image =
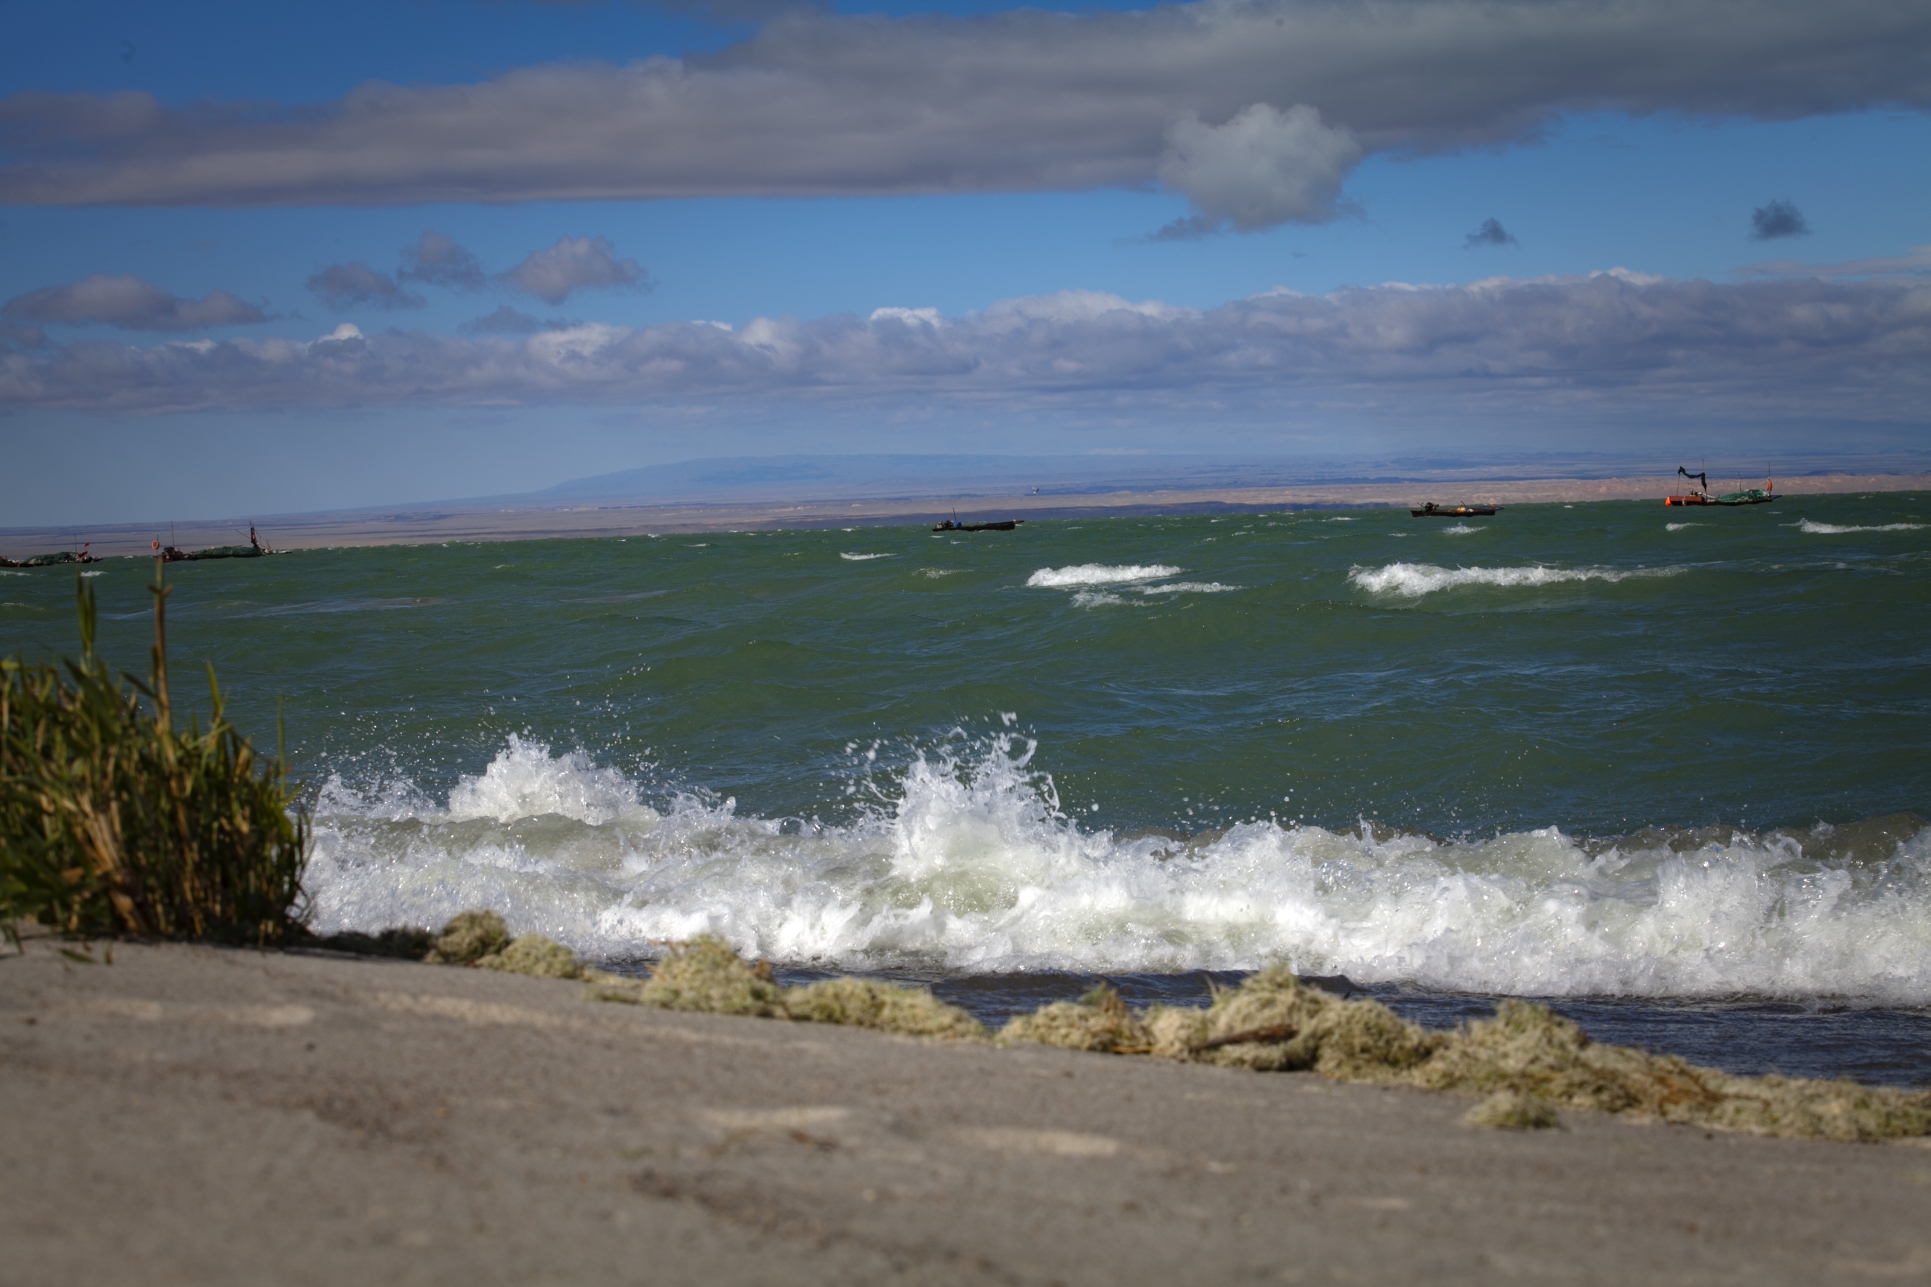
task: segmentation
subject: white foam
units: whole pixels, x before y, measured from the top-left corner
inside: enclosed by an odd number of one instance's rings
[[[1144,596],[1154,596],[1178,593],[1222,593],[1236,591],[1243,587],[1215,582],[1175,582],[1160,585],[1132,587],[1134,591]]]
[[[1675,532],[1683,530],[1691,527],[1708,526],[1708,524],[1691,522],[1670,522],[1666,524],[1666,531]]]
[[[1796,526],[1803,532],[1811,534],[1842,534],[1923,530],[1925,524],[1901,522],[1879,525],[1839,525],[1815,522],[1806,518],[1800,520]]]
[[[1350,571],[1348,581],[1371,593],[1384,593],[1414,598],[1438,591],[1473,586],[1516,588],[1595,580],[1615,583],[1635,576],[1668,576],[1683,571],[1677,568],[1622,570],[1599,567],[1566,569],[1537,565],[1525,567],[1463,567],[1450,569],[1428,564],[1397,562],[1374,568],[1355,566]]]
[[[1060,588],[1127,583],[1165,578],[1179,574],[1184,569],[1168,565],[1113,565],[1088,564],[1054,568],[1044,568],[1034,571],[1025,584],[1030,587]]]
[[[893,553],[865,553],[841,552],[839,558],[850,561],[865,561],[877,559],[896,557]]]
[[[1441,529],[1444,534],[1453,535],[1461,535],[1472,534],[1483,529],[1464,523],[1458,523]]]
[[[1311,827],[1249,822],[1189,851],[1156,836],[1131,840],[1081,827],[1063,812],[1052,778],[1032,767],[1033,745],[1001,735],[975,748],[971,762],[917,754],[896,771],[850,784],[871,805],[847,826],[806,826],[738,815],[734,801],[679,794],[660,813],[637,803],[637,786],[579,752],[555,757],[537,744],[513,740],[480,775],[462,780],[442,807],[405,781],[353,791],[334,781],[317,802],[310,884],[318,930],[436,923],[467,906],[495,906],[518,932],[540,930],[589,955],[637,958],[656,940],[717,932],[742,950],[789,963],[852,969],[909,966],[975,970],[1169,971],[1248,968],[1283,959],[1303,971],[1459,990],[1537,995],[1864,997],[1916,1005],[1931,1003],[1931,828],[1898,846],[1891,858],[1833,867],[1805,858],[1794,839],[1738,835],[1689,853],[1637,846],[1593,856],[1555,827],[1450,844],[1411,834],[1382,841]]]

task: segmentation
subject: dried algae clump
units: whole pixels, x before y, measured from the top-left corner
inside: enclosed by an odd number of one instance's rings
[[[531,934],[517,937],[500,952],[485,956],[473,962],[476,967],[545,978],[574,979],[585,977],[583,968],[570,950],[543,935]]]
[[[904,1035],[979,1042],[989,1039],[984,1027],[966,1011],[936,999],[928,989],[905,987],[874,980],[835,978],[788,990],[782,999],[785,1010],[793,1019],[875,1029]]]
[[[1702,1124],[1745,1133],[1856,1142],[1870,1142],[1931,1136],[1931,1091],[1905,1091],[1897,1088],[1864,1086],[1848,1080],[1804,1080],[1773,1075],[1760,1078],[1729,1078],[1724,1100]]]
[[[604,1000],[622,1000],[671,1010],[766,1017],[779,1017],[785,1013],[782,995],[767,963],[748,964],[721,939],[706,934],[686,942],[669,944],[665,957],[653,965],[650,977],[627,991],[606,983],[595,995]]]
[[[490,910],[475,910],[462,913],[450,920],[436,938],[432,949],[424,959],[429,963],[466,966],[475,964],[484,957],[503,951],[510,943],[510,935],[500,915]]]
[[[1000,1044],[1033,1043],[1079,1050],[1120,1054],[1149,1053],[1153,1047],[1153,1034],[1135,1017],[1117,991],[1104,982],[1075,1001],[1050,1003],[1027,1015],[1013,1017],[1000,1031],[997,1038]]]
[[[1561,1129],[1561,1123],[1555,1109],[1538,1097],[1514,1091],[1501,1091],[1485,1099],[1463,1116],[1462,1121],[1468,1126],[1514,1130]]]
[[[1212,1005],[1206,1009],[1154,1007],[1145,1018],[1153,1039],[1152,1053],[1171,1058],[1265,1071],[1315,1070],[1339,1080],[1389,1081],[1428,1059],[1444,1040],[1398,1017],[1375,1001],[1346,1001],[1320,990],[1303,986],[1285,966],[1273,966],[1258,972],[1233,989],[1215,989]]]
[[[1494,1019],[1467,1024],[1406,1080],[1430,1089],[1494,1095],[1501,1092],[1533,1096],[1553,1106],[1589,1109],[1752,1134],[1865,1142],[1931,1134],[1931,1094],[1839,1081],[1736,1077],[1670,1056],[1591,1042],[1578,1026],[1541,1005],[1512,999],[1499,1004]]]

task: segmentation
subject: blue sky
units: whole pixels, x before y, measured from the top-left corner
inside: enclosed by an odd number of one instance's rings
[[[576,476],[698,456],[806,452],[1225,452],[1263,456],[1590,451],[1636,457],[1895,452],[1923,449],[1931,392],[1931,4],[1634,3],[1226,3],[1048,13],[977,6],[814,9],[748,0],[700,6],[425,2],[332,5],[17,3],[0,54],[0,446],[0,526],[378,504],[533,489]]]

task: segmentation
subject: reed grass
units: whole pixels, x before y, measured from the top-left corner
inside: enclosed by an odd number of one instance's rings
[[[148,680],[114,675],[96,651],[97,609],[91,585],[81,579],[77,592],[81,656],[53,666],[0,659],[0,921],[12,938],[15,919],[38,921],[67,934],[281,944],[304,936],[302,880],[307,856],[308,817],[295,803],[283,756],[262,757],[229,722],[212,665],[208,670],[211,710],[205,729],[192,716],[185,729],[177,727],[169,688],[165,619],[167,587],[158,560],[152,596],[155,634]]]

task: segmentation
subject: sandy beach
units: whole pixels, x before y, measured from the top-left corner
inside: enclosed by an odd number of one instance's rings
[[[171,945],[95,944],[85,964],[42,937],[0,958],[0,1094],[13,1162],[0,1179],[0,1280],[10,1283],[862,1283],[1555,1282],[1788,1283],[1931,1279],[1931,1153],[1920,1148],[1760,1139],[1566,1113],[1562,1132],[1485,1132],[1458,1124],[1468,1102],[1451,1097],[1039,1048],[956,1048],[819,1025],[672,1013],[590,1002],[580,984],[320,953],[271,953]]]
[[[187,550],[246,542],[249,524],[257,521],[264,543],[278,550],[533,539],[614,537],[656,533],[867,526],[935,522],[956,512],[963,520],[1044,519],[1299,508],[1407,506],[1425,503],[1514,505],[1660,499],[1683,485],[1661,476],[1620,478],[1313,484],[1302,486],[974,496],[923,496],[784,502],[655,504],[612,500],[571,506],[465,503],[201,521],[0,529],[0,556],[19,558],[89,542],[100,557],[145,556],[155,538]],[[1776,480],[1779,496],[1931,490],[1931,474],[1816,474]]]

